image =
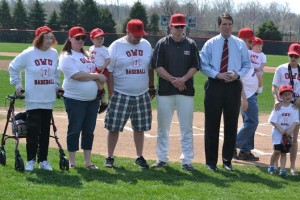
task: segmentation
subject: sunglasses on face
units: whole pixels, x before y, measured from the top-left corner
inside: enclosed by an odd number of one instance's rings
[[[298,59],[299,57],[299,56],[292,54],[289,55],[290,58],[294,58]]]
[[[74,38],[78,41],[80,40],[84,41],[86,37],[87,36],[82,35],[81,36],[77,36]]]
[[[181,26],[174,26],[175,29],[179,29],[180,27],[182,29],[186,26],[183,25],[179,25]]]

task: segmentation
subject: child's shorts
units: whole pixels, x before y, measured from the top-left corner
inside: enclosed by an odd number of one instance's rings
[[[108,77],[109,73],[108,69],[106,67],[104,70],[100,70],[96,69],[96,71],[98,74],[102,74],[105,75],[106,79]]]

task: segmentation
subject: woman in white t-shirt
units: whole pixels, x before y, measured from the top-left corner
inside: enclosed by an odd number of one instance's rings
[[[54,105],[56,98],[56,91],[59,86],[59,73],[57,69],[58,53],[53,47],[57,44],[57,42],[50,28],[46,26],[42,26],[35,30],[35,37],[33,41],[33,46],[26,49],[11,62],[8,69],[10,74],[10,83],[15,86],[17,95],[21,95],[22,88],[21,71],[25,70],[25,86],[26,92],[25,96],[26,108],[26,115],[27,133],[26,140],[27,162],[25,168],[26,171],[33,171],[36,161],[38,162],[41,169],[52,171],[52,168],[47,160],[49,143],[50,129],[50,124]]]
[[[91,170],[98,169],[96,166],[91,163],[91,153],[94,136],[94,131],[96,123],[97,113],[99,102],[96,98],[98,88],[97,87],[96,80],[100,80],[103,84],[105,81],[105,75],[95,73],[96,65],[91,61],[87,51],[83,50],[84,41],[86,37],[83,27],[72,27],[68,33],[69,36],[64,45],[59,60],[59,69],[63,72],[64,76],[63,86],[64,92],[64,101],[69,122],[67,134],[67,148],[69,152],[69,160],[71,168],[75,168],[75,154],[79,149],[79,138],[81,132],[81,148],[84,152],[85,162],[86,167]]]

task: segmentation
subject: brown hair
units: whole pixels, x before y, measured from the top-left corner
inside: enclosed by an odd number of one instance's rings
[[[68,37],[64,44],[62,50],[62,52],[66,52],[65,51],[70,55],[72,54],[71,50],[72,48],[71,43]],[[82,48],[81,47],[80,52],[86,56],[87,57],[89,57],[88,53]]]
[[[32,41],[33,46],[34,46],[39,49],[42,47],[44,40],[44,34],[48,34],[46,33],[42,33],[40,34],[34,38],[33,43]],[[51,47],[53,47],[57,45],[57,41],[54,35],[53,36],[54,38],[52,42]]]
[[[232,16],[228,13],[221,13],[223,14],[219,15],[218,20],[218,25],[220,26],[222,22],[222,18],[230,20],[232,23],[233,25],[233,20]]]

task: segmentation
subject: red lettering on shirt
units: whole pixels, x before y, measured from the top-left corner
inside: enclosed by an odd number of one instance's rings
[[[129,57],[134,56],[143,56],[143,50],[135,49],[136,50],[132,50],[126,51],[126,55]]]
[[[51,59],[38,59],[34,60],[34,62],[36,66],[47,65],[52,66],[53,62]]]

